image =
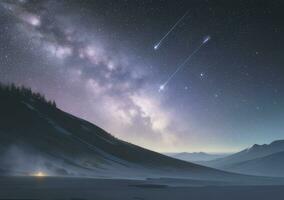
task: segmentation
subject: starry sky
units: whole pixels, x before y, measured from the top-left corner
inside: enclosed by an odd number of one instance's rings
[[[44,94],[49,99],[55,100],[59,108],[94,123],[119,138],[159,152],[199,151],[214,152],[228,152],[237,151],[256,143],[261,144],[284,138],[284,37],[284,15],[282,10],[284,3],[280,0],[269,1],[257,0],[222,1],[198,0],[139,0],[49,1],[0,1],[0,81],[4,83],[14,83],[27,86]],[[160,86],[174,73],[177,68],[202,42],[206,36],[212,37],[168,83],[163,90],[159,91]],[[185,12],[189,12],[165,39],[159,49],[154,50],[154,46]]]

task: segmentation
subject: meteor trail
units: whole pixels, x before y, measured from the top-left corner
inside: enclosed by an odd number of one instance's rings
[[[174,29],[183,19],[184,18],[186,17],[189,11],[190,10],[186,11],[186,13],[173,25],[170,29],[159,41],[159,42],[154,45],[154,50],[158,50],[161,45],[163,41]]]
[[[165,87],[175,75],[178,72],[182,69],[185,65],[192,57],[193,56],[200,50],[202,46],[206,44],[211,38],[212,37],[208,36],[206,37],[205,37],[201,44],[183,61],[177,68],[169,77],[163,84],[159,86],[159,92],[163,91],[165,88]]]

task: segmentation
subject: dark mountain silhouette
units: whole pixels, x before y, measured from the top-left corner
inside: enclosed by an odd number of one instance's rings
[[[120,140],[114,137],[100,128],[86,121],[71,115],[56,108],[55,102],[45,100],[43,96],[24,87],[8,86],[1,85],[0,90],[0,156],[1,154],[0,171],[3,174],[30,174],[39,171],[52,175],[90,176],[103,177],[159,177],[163,176],[204,178],[208,179],[213,178],[224,178],[235,175],[168,157],[163,155]]]
[[[265,144],[261,145],[256,144],[251,147],[244,150],[235,154],[226,157],[205,162],[198,162],[201,164],[212,167],[224,170],[242,173],[249,174],[267,176],[283,176],[284,174],[283,168],[284,164],[284,140],[278,140],[269,144]]]

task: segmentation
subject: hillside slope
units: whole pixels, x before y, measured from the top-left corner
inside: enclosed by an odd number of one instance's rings
[[[205,179],[226,178],[230,174],[224,172],[168,157],[163,155],[117,139],[100,128],[84,120],[80,119],[62,111],[52,104],[44,101],[40,96],[31,94],[26,94],[21,91],[12,92],[2,88],[0,91],[0,123],[0,172],[3,174],[20,174],[24,175],[36,173],[40,171],[50,175],[92,176],[97,177],[160,177],[164,176],[171,177],[187,177]]]

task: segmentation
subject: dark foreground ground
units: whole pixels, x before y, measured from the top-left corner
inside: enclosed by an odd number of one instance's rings
[[[44,199],[67,200],[114,200],[112,199],[122,200],[190,200],[196,199],[197,200],[229,200],[255,200],[275,200],[279,199],[283,200],[284,196],[284,186],[229,186],[223,185],[213,186],[211,181],[203,185],[197,181],[185,181],[149,180],[144,181],[138,180],[86,179],[80,178],[62,178],[40,177],[0,177],[0,199],[15,199],[19,200],[30,199]]]

